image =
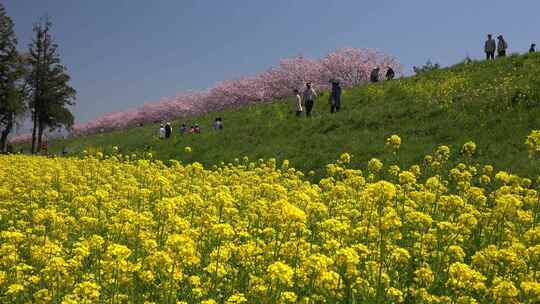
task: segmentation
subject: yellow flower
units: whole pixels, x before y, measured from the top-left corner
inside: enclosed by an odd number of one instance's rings
[[[453,169],[446,165],[451,149],[441,145],[422,165],[396,163],[383,170],[383,163],[378,158],[368,161],[366,174],[349,166],[352,156],[346,153],[327,167],[327,174],[318,182],[309,181],[286,161],[279,167],[275,159],[251,162],[246,158],[208,168],[199,163],[184,164],[176,160],[167,165],[144,154],[138,157],[95,157],[98,149],[83,158],[48,158],[17,155],[0,155],[0,302],[48,303],[54,301],[65,304],[106,302],[131,303],[317,303],[374,302],[397,303],[407,301],[417,303],[539,303],[540,288],[535,280],[540,259],[540,229],[535,221],[535,212],[540,210],[538,189],[532,187],[532,179],[501,171],[494,176],[492,166],[459,162]],[[463,153],[473,155],[473,149],[466,148]]]
[[[276,262],[267,267],[267,271],[271,281],[277,284],[281,285],[288,286],[292,284],[292,279],[294,272],[292,268],[286,264],[281,262]]]
[[[247,299],[245,298],[244,294],[240,293],[237,293],[229,297],[225,303],[228,304],[236,304],[247,303]]]
[[[293,292],[283,292],[280,297],[280,299],[282,302],[283,303],[296,303],[297,299],[297,297],[295,293]]]
[[[342,164],[349,164],[351,161],[352,156],[348,153],[343,153],[340,157],[339,161],[338,162]]]
[[[540,283],[536,282],[522,282],[520,286],[523,291],[523,292],[531,302],[540,302]]]
[[[448,160],[450,156],[450,149],[449,147],[445,145],[438,146],[435,152],[436,157],[439,162],[444,162]]]
[[[475,154],[476,150],[476,145],[474,142],[470,141],[464,144],[461,151],[462,153],[467,155],[467,156],[471,157]]]
[[[25,289],[23,285],[15,283],[16,284],[13,284],[9,285],[5,294],[15,296],[21,292]]]
[[[394,134],[387,138],[386,142],[386,146],[394,151],[399,149],[401,145],[401,138],[397,135]]]
[[[540,154],[540,130],[532,130],[530,134],[527,137],[525,143],[527,146],[529,154],[529,158],[535,158],[539,156]]]
[[[370,171],[375,173],[379,172],[382,168],[383,167],[383,163],[378,159],[376,158],[372,158],[368,163],[368,167]]]
[[[515,298],[518,296],[518,291],[512,282],[508,281],[498,278],[496,278],[493,283],[493,287],[489,290],[496,303],[513,303]]]

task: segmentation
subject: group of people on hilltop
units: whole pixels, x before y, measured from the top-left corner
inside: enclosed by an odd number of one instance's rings
[[[484,46],[484,50],[486,55],[486,60],[495,60],[495,52],[497,52],[497,57],[505,57],[507,53],[508,44],[502,35],[497,36],[497,42],[493,39],[491,34],[488,34],[487,39]],[[532,43],[529,49],[529,53],[533,53],[536,52],[536,44]]]
[[[380,71],[380,67],[375,67],[372,71],[370,75],[370,81],[374,83],[378,82],[379,80]],[[391,80],[395,77],[395,73],[393,69],[389,66],[387,69],[386,74],[386,80]]]
[[[181,123],[179,128],[179,132],[181,135],[190,134],[201,134],[201,129],[199,124],[190,125],[189,129],[185,123]],[[171,123],[167,122],[166,124],[161,124],[159,130],[159,139],[167,139],[171,137],[173,129]],[[213,128],[218,131],[223,130],[223,120],[220,116],[214,119]]]
[[[507,43],[502,35],[497,36],[497,42],[493,39],[491,34],[488,34],[488,38],[485,43],[484,48],[484,50],[486,54],[486,60],[494,60],[495,58],[495,53],[497,50],[497,57],[504,57],[506,56],[506,52],[508,48],[508,44]]]
[[[301,116],[305,112],[306,117],[310,117],[318,94],[313,87],[311,82],[307,82],[302,95],[298,89],[294,89],[293,92],[295,96],[294,101],[294,109],[297,117]],[[340,111],[341,107],[341,101],[342,89],[338,80],[330,80],[331,85],[331,89],[329,97],[330,113],[335,113]],[[375,83],[379,81],[380,67],[375,67],[370,74],[370,81]],[[386,72],[386,80],[392,80],[395,76],[395,71],[389,66]]]

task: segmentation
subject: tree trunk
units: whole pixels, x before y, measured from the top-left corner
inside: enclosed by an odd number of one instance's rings
[[[7,138],[13,127],[13,115],[11,114],[8,119],[6,126],[2,131],[0,135],[0,153],[5,152],[7,152]]]
[[[42,139],[44,127],[42,122],[40,121],[38,124],[38,129],[37,146],[37,152],[41,152],[42,143]]]
[[[32,154],[36,153],[36,145],[35,147],[36,140],[37,122],[37,116],[35,108],[34,111],[32,115],[33,119],[32,138],[31,152]]]

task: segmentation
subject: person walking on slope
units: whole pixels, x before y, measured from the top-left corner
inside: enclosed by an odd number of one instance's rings
[[[339,112],[341,104],[341,95],[342,91],[339,83],[337,80],[333,80],[335,81],[332,81],[332,87],[330,97],[331,113],[334,113]]]
[[[373,83],[375,83],[379,81],[379,75],[380,69],[381,68],[377,67],[373,69],[370,76],[370,81]]]
[[[529,53],[534,53],[537,51],[535,50],[536,44],[532,43],[534,44],[531,44],[531,46],[529,50]]]
[[[165,128],[163,124],[160,125],[159,134],[159,139],[164,139],[166,134]]]
[[[188,130],[186,124],[184,123],[182,123],[180,127],[180,134],[182,135],[186,134]]]
[[[488,34],[488,39],[486,40],[484,49],[486,54],[486,60],[494,60],[494,58],[496,47],[496,43],[491,34]]]
[[[297,117],[300,117],[303,111],[302,102],[302,98],[298,89],[294,89],[293,91],[295,95],[294,100],[294,107],[295,113]]]
[[[395,77],[395,73],[393,69],[391,68],[393,67],[388,66],[388,68],[386,74],[386,78],[387,80],[391,80]]]
[[[170,138],[172,132],[172,128],[170,123],[168,121],[165,127],[165,138]]]
[[[316,97],[317,99],[317,94],[315,90],[312,87],[310,82],[306,83],[306,88],[303,93],[303,97],[304,103],[306,110],[306,115],[307,117],[311,116],[311,114],[314,104]]]
[[[218,131],[219,131],[223,130],[223,126],[222,119],[221,117],[216,117],[213,124],[213,128]]]
[[[506,52],[508,47],[507,43],[504,39],[502,35],[500,35],[498,36],[498,40],[497,47],[498,57],[504,57],[506,56]]]

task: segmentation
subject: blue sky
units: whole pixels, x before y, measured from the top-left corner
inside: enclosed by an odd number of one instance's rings
[[[220,80],[256,73],[274,65],[282,58],[300,54],[312,57],[320,57],[341,46],[379,48],[399,58],[409,75],[413,65],[423,64],[428,59],[447,65],[460,61],[468,54],[474,58],[483,57],[483,42],[487,33],[504,34],[512,52],[526,52],[531,42],[540,42],[540,0],[509,1],[505,0],[459,0],[445,1],[423,0],[402,1],[316,0],[274,0],[270,1],[244,0],[225,1],[189,0],[1,0],[16,24],[16,31],[21,49],[26,49],[31,37],[32,24],[42,16],[49,15],[54,23],[53,35],[60,48],[62,59],[72,77],[72,86],[78,90],[77,105],[74,109],[77,121],[86,121],[104,113],[141,105],[145,102],[175,95],[178,91],[203,89]]]

